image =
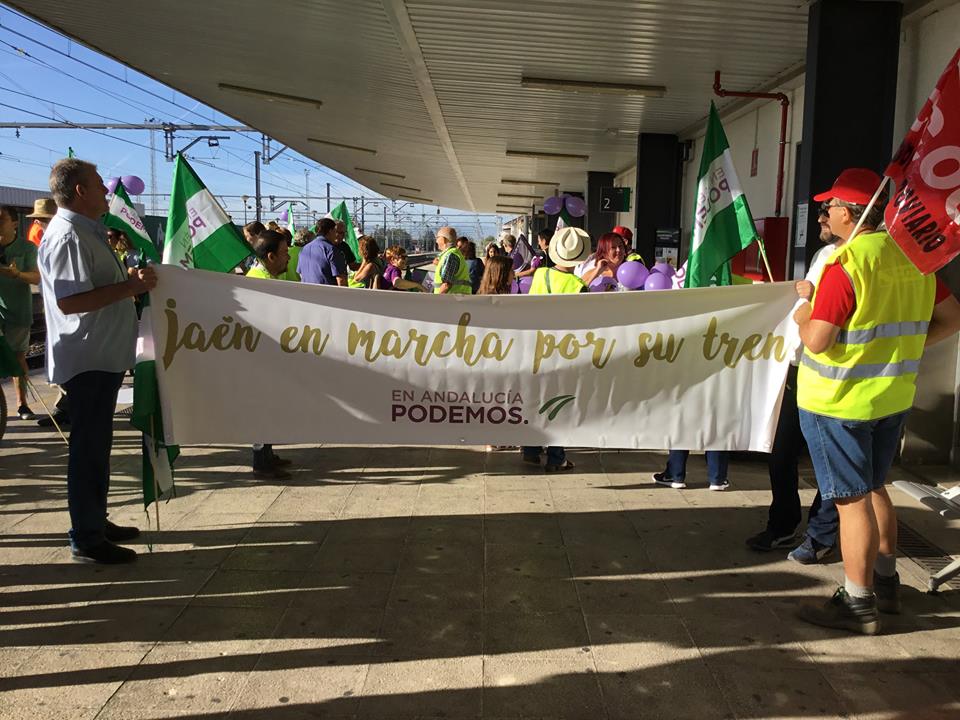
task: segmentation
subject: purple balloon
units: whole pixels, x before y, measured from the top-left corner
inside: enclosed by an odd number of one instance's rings
[[[595,278],[590,284],[589,288],[591,292],[601,292],[616,291],[618,285],[617,280],[611,277],[600,275]]]
[[[110,193],[114,193],[120,180],[120,177],[113,177],[106,180],[105,185]]]
[[[668,277],[671,277],[676,274],[676,270],[670,263],[661,261],[655,264],[652,271],[658,272]]]
[[[617,280],[625,287],[630,290],[636,290],[643,289],[646,280],[649,274],[648,270],[640,261],[628,261],[621,264],[617,271]]]
[[[286,209],[280,214],[279,219],[279,221],[283,223],[287,223],[289,218],[289,211],[290,210]]]
[[[575,196],[566,196],[565,201],[565,205],[568,212],[572,217],[581,217],[585,215],[586,207],[584,200],[582,198]]]
[[[672,282],[671,278],[659,272],[655,271],[649,274],[644,284],[644,290],[667,290],[672,289]]]
[[[544,205],[544,212],[549,215],[557,214],[561,211],[563,204],[563,199],[558,196],[549,196],[544,199],[543,207]]]
[[[525,276],[517,281],[519,288],[519,292],[522,294],[528,294],[533,280],[533,276]]]
[[[129,194],[136,195],[143,193],[145,186],[144,181],[137,176],[129,175],[131,176],[124,176],[121,178],[124,186]]]

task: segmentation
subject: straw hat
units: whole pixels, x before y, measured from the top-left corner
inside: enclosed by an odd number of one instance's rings
[[[34,209],[33,213],[26,215],[27,218],[50,219],[56,214],[58,208],[55,202],[52,198],[42,198],[34,200]]]
[[[557,265],[563,267],[574,267],[587,259],[590,254],[590,235],[580,228],[572,227],[564,227],[553,235],[550,241],[548,253],[551,260]]]

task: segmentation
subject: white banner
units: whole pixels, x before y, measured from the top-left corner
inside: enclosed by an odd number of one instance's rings
[[[219,443],[277,443],[570,445],[604,448],[770,450],[791,349],[798,342],[790,312],[797,298],[792,283],[654,292],[599,293],[553,296],[437,296],[405,292],[360,290],[255,279],[159,265],[157,287],[151,294],[157,372],[168,444]]]

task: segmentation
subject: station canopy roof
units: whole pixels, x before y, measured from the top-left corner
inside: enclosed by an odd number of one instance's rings
[[[708,112],[715,70],[721,70],[723,86],[740,90],[763,88],[803,66],[806,44],[807,3],[796,0],[433,0],[168,0],[151,3],[118,3],[114,0],[15,0],[10,4],[61,32],[259,130],[311,158],[387,196],[480,212],[519,213],[555,190],[583,192],[588,171],[620,172],[636,162],[637,132],[676,133],[701,121]]]

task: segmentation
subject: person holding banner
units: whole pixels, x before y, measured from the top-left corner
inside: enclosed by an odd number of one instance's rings
[[[67,491],[71,525],[69,534],[74,559],[81,562],[122,563],[135,561],[137,552],[114,543],[139,536],[138,528],[118,526],[106,519],[114,416],[119,389],[125,372],[134,365],[138,323],[133,298],[156,287],[156,273],[152,267],[126,272],[107,242],[106,228],[99,219],[108,211],[107,191],[95,165],[72,157],[58,161],[51,169],[49,185],[59,209],[49,225],[38,253],[47,329],[47,380],[62,386],[68,398],[71,423],[67,477]]]
[[[590,236],[583,229],[572,227],[565,227],[552,236],[549,247],[549,255],[554,264],[553,268],[540,268],[535,271],[529,292],[530,295],[547,294],[567,294],[587,292],[588,288],[574,273],[574,268],[589,256],[591,241]],[[574,464],[566,459],[565,448],[558,446],[548,446],[546,450],[546,460],[545,471],[550,472],[559,472],[574,469]],[[536,446],[525,446],[520,449],[523,462],[539,466],[543,448]]]
[[[802,431],[807,442],[822,497],[837,504],[845,582],[825,604],[801,606],[798,617],[817,625],[871,635],[880,631],[879,613],[900,612],[899,579],[896,569],[897,520],[893,505],[884,487],[916,389],[916,376],[925,346],[943,339],[960,328],[960,304],[933,275],[923,275],[880,227],[886,198],[874,196],[881,178],[865,168],[844,169],[830,190],[818,195],[829,231],[844,241],[823,271],[812,300],[801,304],[794,314],[805,350],[798,373],[798,404]]]
[[[469,275],[469,270],[465,258],[456,247],[457,235],[455,228],[444,226],[437,231],[436,240],[440,253],[436,263],[433,288],[435,294],[472,294],[472,288]]]
[[[251,243],[256,259],[252,267],[246,273],[247,277],[262,279],[285,280],[289,262],[289,251],[286,237],[278,231],[265,230],[253,238]],[[253,447],[252,469],[255,477],[261,479],[285,480],[291,477],[290,473],[281,468],[291,464],[290,460],[281,458],[273,452],[273,446],[269,444],[255,443]]]

